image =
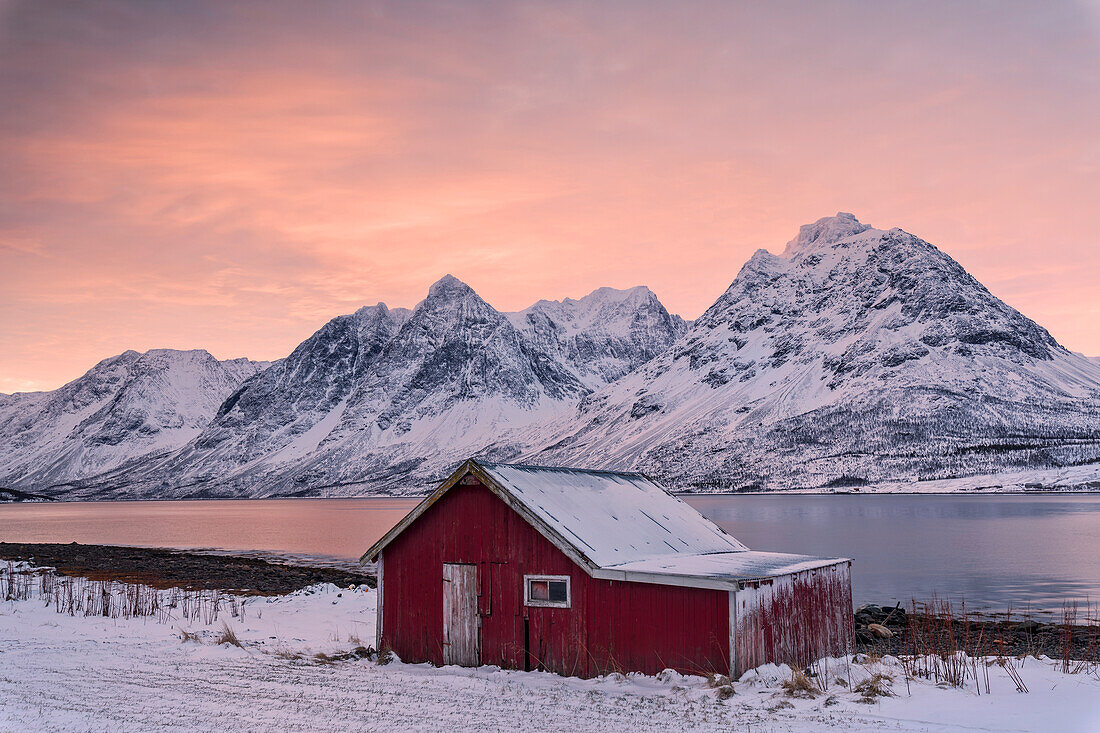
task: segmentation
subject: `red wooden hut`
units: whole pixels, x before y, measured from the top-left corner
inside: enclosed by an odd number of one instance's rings
[[[615,670],[654,673],[669,667],[685,673],[719,672],[736,676],[767,661],[803,665],[821,656],[849,652],[853,639],[849,560],[753,551],[642,474],[497,464],[468,460],[362,556],[363,562],[376,561],[379,581],[378,648],[391,648],[403,661],[472,666],[487,664],[520,669],[545,669],[567,675],[592,676]]]

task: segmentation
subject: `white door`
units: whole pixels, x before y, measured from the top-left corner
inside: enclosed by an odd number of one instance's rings
[[[480,665],[478,602],[477,604],[477,570],[476,565],[443,563],[443,663],[471,667]]]

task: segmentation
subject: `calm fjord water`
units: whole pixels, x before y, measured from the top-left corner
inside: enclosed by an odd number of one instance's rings
[[[687,502],[754,549],[854,558],[853,577],[856,603],[925,600],[933,593],[967,601],[968,606],[990,610],[1056,609],[1065,600],[1100,602],[1100,495],[988,496],[898,495],[744,495],[686,497]],[[0,542],[71,542],[269,552],[354,559],[415,505],[415,499],[372,498],[368,499],[301,499],[17,504],[0,506]]]

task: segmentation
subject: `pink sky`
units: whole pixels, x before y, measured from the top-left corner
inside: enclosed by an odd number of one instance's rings
[[[779,252],[801,224],[844,210],[879,228],[901,227],[946,250],[996,294],[1047,328],[1068,348],[1100,356],[1100,236],[1100,6],[1095,2],[977,3],[445,3],[77,3],[0,1],[0,392],[55,388],[107,356],[132,348],[206,348],[218,357],[280,358],[331,317],[377,301],[412,307],[439,276],[452,272],[500,310],[517,310],[540,298],[578,297],[600,286],[649,285],[672,311],[694,319],[719,296],[756,248]]]

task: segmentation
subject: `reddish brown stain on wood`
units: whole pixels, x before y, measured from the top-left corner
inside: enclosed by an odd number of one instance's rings
[[[767,662],[785,662],[800,668],[823,656],[844,654],[851,650],[854,641],[850,573],[846,563],[748,584],[733,597],[736,675]]]

